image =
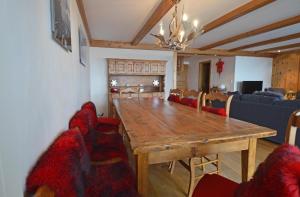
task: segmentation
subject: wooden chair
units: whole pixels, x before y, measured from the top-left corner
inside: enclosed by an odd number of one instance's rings
[[[132,98],[132,94],[137,94],[138,99],[140,95],[140,92],[139,87],[127,87],[129,88],[121,89],[119,92],[120,98],[130,98],[128,99]]]
[[[183,91],[179,89],[170,89],[170,95],[175,95],[180,97],[181,99],[183,95]]]
[[[291,145],[295,145],[296,138],[296,134],[297,128],[300,128],[300,110],[296,110],[298,111],[293,112],[290,117],[288,123],[288,125],[286,129],[285,143],[287,143]]]
[[[199,113],[201,106],[201,102],[202,92],[200,92],[193,90],[186,90],[182,92],[182,97],[184,98],[193,97],[197,99],[197,110]]]
[[[210,112],[215,113],[220,115],[224,115],[228,117],[230,113],[230,105],[233,98],[233,95],[229,96],[224,94],[220,92],[211,92],[208,94],[204,93],[202,99],[202,109],[208,108],[213,109],[212,104],[213,101],[216,101],[225,102],[225,106],[224,111],[223,113],[220,109],[218,114],[218,110],[211,110]]]
[[[188,169],[190,172],[190,180],[189,187],[188,196],[191,197],[194,189],[195,183],[201,179],[204,175],[205,174],[219,174],[220,172],[220,167],[219,154],[215,154],[217,155],[206,156],[200,157],[202,158],[197,157],[191,158],[189,160],[189,164]],[[208,100],[211,106],[211,101],[217,100],[225,102],[225,109],[222,110],[225,111],[221,114],[228,116],[227,117],[229,116],[230,108],[230,104],[232,100],[233,96],[228,96],[223,94],[219,92],[212,92],[209,94],[203,93],[202,99],[199,100],[202,102],[202,107],[206,107],[207,106],[207,102]],[[215,170],[206,171],[208,165],[212,165]],[[196,169],[199,168],[203,171],[202,172],[201,174],[197,176],[196,173]]]
[[[193,194],[193,197],[212,196],[233,196],[235,195],[238,188],[239,184],[219,175],[206,175],[199,181],[197,185]],[[297,128],[300,128],[300,110],[298,110],[294,112],[290,116],[286,130],[285,143],[292,145],[295,145]],[[265,176],[259,176],[261,177],[265,179]],[[272,187],[276,188],[277,184]],[[289,175],[287,176],[291,177],[293,176]],[[270,166],[270,162],[268,165]]]

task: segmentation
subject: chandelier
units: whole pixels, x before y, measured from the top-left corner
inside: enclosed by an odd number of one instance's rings
[[[165,32],[163,27],[163,23],[160,24],[160,29],[159,34],[150,34],[153,36],[157,39],[157,43],[156,44],[163,48],[167,48],[176,51],[185,50],[185,48],[191,44],[193,40],[201,34],[203,33],[203,28],[198,28],[199,23],[198,20],[194,20],[192,23],[188,21],[188,17],[184,12],[184,8],[183,8],[181,16],[178,13],[178,4],[180,0],[172,0],[175,1],[175,10],[173,14],[173,17],[169,25],[169,37],[165,37]]]

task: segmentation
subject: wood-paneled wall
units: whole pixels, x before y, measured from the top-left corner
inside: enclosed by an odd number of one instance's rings
[[[272,77],[272,87],[280,88],[284,88],[288,91],[300,91],[300,53],[296,53],[298,54],[286,54],[280,55],[274,58],[273,64]]]

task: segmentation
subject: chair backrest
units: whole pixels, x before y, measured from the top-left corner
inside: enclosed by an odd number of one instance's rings
[[[186,90],[182,92],[182,97],[184,98],[191,97],[195,97],[193,98],[197,99],[197,111],[199,111],[201,106],[201,102],[202,92],[200,92],[193,90]]]
[[[296,110],[298,111],[293,112],[290,117],[288,123],[288,125],[286,131],[285,138],[285,142],[292,145],[295,145],[296,135],[297,128],[300,128],[300,110]]]
[[[181,99],[183,96],[183,91],[179,89],[170,89],[170,95],[175,95],[180,97]]]
[[[211,105],[211,101],[215,101],[217,100],[223,102],[225,102],[225,106],[226,114],[228,117],[230,113],[230,106],[233,96],[234,95],[229,96],[220,92],[210,92],[209,94],[203,93],[202,100],[202,107],[203,107],[207,106],[207,101],[209,101],[209,105]]]
[[[140,88],[138,87],[127,87],[129,88],[120,89],[119,94],[120,94],[120,98],[132,98],[132,94],[137,94],[139,98]],[[125,97],[123,96],[126,95]]]

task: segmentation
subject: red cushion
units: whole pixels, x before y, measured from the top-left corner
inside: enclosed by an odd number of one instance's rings
[[[206,107],[202,107],[202,111],[204,111],[212,113],[223,116],[227,116],[226,113],[226,112],[225,108],[218,108]]]
[[[238,184],[234,182],[219,175],[214,174],[212,175],[206,174],[198,183],[193,193],[193,197],[233,197],[236,189],[238,186]]]
[[[82,177],[83,173],[88,174],[90,167],[89,158],[86,150],[85,149],[83,140],[79,131],[67,131],[58,137],[54,142],[40,158],[29,174],[26,181],[26,192],[30,194],[34,194],[39,187],[46,185],[55,192],[56,196],[64,196],[68,197],[75,196],[82,196],[84,192],[84,183]]]
[[[176,95],[169,95],[168,100],[169,101],[173,102],[180,103],[180,97]]]
[[[250,182],[244,183],[237,189],[236,196],[251,197],[249,196],[262,197],[270,196],[283,197],[300,197],[300,183],[300,151],[297,147],[289,145],[282,145],[273,152],[268,157],[258,168],[253,178]]]
[[[180,101],[181,104],[195,108],[197,108],[197,99],[189,98],[182,98]]]

